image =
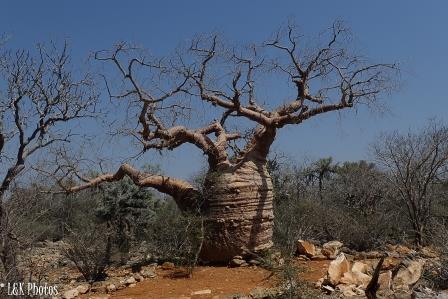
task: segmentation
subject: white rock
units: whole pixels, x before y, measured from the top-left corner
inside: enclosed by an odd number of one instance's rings
[[[127,279],[126,278],[125,283],[127,285],[134,284],[136,283],[136,279],[133,277],[131,277]]]
[[[355,285],[347,285],[339,284],[336,289],[343,294],[344,297],[351,297],[356,296],[356,292],[354,291],[356,287]]]
[[[140,282],[144,281],[144,277],[141,275],[137,273],[133,275],[135,276],[134,277],[136,281]]]
[[[106,288],[107,292],[113,292],[117,290],[117,288],[115,284],[109,284]]]
[[[328,273],[328,279],[330,283],[334,286],[336,286],[339,282],[342,277],[346,272],[350,271],[350,264],[343,253],[340,253],[336,258],[336,259],[331,262],[329,266]]]
[[[353,265],[351,270],[355,272],[360,272],[366,274],[367,274],[369,266],[367,264],[357,261],[353,263]]]
[[[83,294],[87,293],[90,289],[90,286],[87,284],[82,284],[84,285],[80,285],[75,288],[78,290],[79,294]]]
[[[407,267],[405,268],[401,268],[398,272],[393,281],[393,285],[398,288],[409,289],[409,287],[416,283],[420,278],[422,274],[423,266],[424,262],[420,260],[415,260],[417,261],[411,261]]]
[[[364,273],[356,271],[352,271],[348,272],[345,272],[339,282],[347,285],[351,285],[360,286],[364,288],[367,286],[371,279],[371,276],[368,275]]]
[[[331,259],[334,259],[339,253],[340,248],[343,246],[343,245],[344,244],[339,241],[332,241],[325,243],[322,247],[322,254],[326,256]]]
[[[69,290],[63,293],[62,298],[65,299],[71,299],[75,298],[79,295],[79,291],[76,289],[73,289]]]
[[[191,295],[205,295],[210,294],[213,292],[209,289],[205,289],[205,290],[196,291],[191,293]]]

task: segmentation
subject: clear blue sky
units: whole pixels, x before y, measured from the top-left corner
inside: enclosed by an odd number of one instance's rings
[[[116,42],[122,40],[136,42],[150,49],[154,53],[162,55],[196,34],[219,30],[228,38],[235,41],[261,41],[289,19],[295,20],[305,34],[325,29],[336,19],[343,19],[351,28],[358,44],[368,56],[383,62],[400,62],[403,69],[401,90],[386,99],[389,103],[390,113],[383,115],[373,114],[363,110],[331,115],[327,114],[306,123],[299,127],[288,127],[281,132],[273,148],[298,158],[309,156],[314,157],[333,156],[338,160],[353,160],[367,158],[367,147],[380,132],[396,129],[401,130],[420,127],[430,118],[434,117],[448,121],[447,87],[448,83],[448,1],[429,1],[389,0],[367,1],[354,0],[348,1],[238,1],[234,0],[220,1],[201,0],[181,1],[124,1],[110,0],[46,1],[5,0],[0,3],[0,31],[11,35],[9,46],[29,48],[37,42],[70,40],[75,61],[84,58],[92,51],[111,47]],[[151,154],[147,157],[149,162],[161,162],[167,173],[177,173],[184,177],[196,172],[195,162],[202,159],[198,151],[188,147],[176,154],[161,158]],[[178,155],[189,155],[190,159],[180,160]]]

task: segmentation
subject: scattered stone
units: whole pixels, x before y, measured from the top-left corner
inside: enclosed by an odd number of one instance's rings
[[[364,273],[356,271],[352,271],[350,272],[345,272],[341,278],[339,282],[343,284],[350,285],[360,286],[364,288],[365,288],[370,281],[372,277]]]
[[[136,279],[133,277],[129,277],[131,278],[126,279],[124,283],[127,285],[135,284],[136,283]]]
[[[63,293],[62,298],[65,299],[71,299],[75,298],[79,295],[79,291],[76,289],[73,289],[69,290]]]
[[[303,240],[298,240],[297,243],[297,252],[300,254],[306,255],[307,257],[311,257],[315,255],[316,255],[316,249],[315,245],[307,241]]]
[[[114,292],[118,289],[117,288],[115,284],[109,284],[106,288],[106,289],[108,293]]]
[[[344,244],[339,241],[331,241],[324,244],[323,243],[322,250],[322,254],[330,259],[335,259],[339,253],[343,245]]]
[[[157,276],[155,272],[153,270],[149,269],[145,269],[140,271],[141,275],[145,278],[155,278]]]
[[[354,263],[351,269],[351,271],[356,272],[360,272],[366,274],[368,273],[369,266],[366,264],[358,261]]]
[[[336,290],[342,293],[344,297],[351,297],[356,296],[356,292],[354,291],[356,287],[355,285],[345,285],[341,284],[336,287]]]
[[[328,271],[328,279],[331,285],[335,286],[338,284],[344,273],[348,272],[350,269],[350,264],[347,260],[343,252],[337,256],[337,258],[330,263]]]
[[[420,260],[414,260],[416,261],[411,261],[406,268],[401,268],[396,275],[393,280],[393,284],[394,288],[398,288],[409,289],[409,287],[415,284],[420,278],[422,274],[423,266],[424,262]]]
[[[129,284],[128,287],[130,288],[134,288],[136,285],[136,283],[131,283],[133,284]]]
[[[191,295],[207,295],[212,293],[213,292],[209,289],[205,289],[205,290],[196,291],[191,293]]]
[[[165,270],[171,270],[175,268],[175,267],[174,263],[170,262],[164,262],[161,266],[162,269]]]
[[[257,260],[253,259],[252,259],[247,262],[251,265],[256,265],[257,266],[261,264],[261,262]]]
[[[106,291],[106,286],[102,285],[104,284],[99,283],[95,284],[96,283],[92,284],[92,285],[90,289],[91,292],[97,293],[101,293]]]
[[[320,278],[315,284],[315,286],[318,290],[319,289],[321,288],[323,284],[325,279],[324,278]]]
[[[75,288],[78,290],[79,294],[85,294],[90,290],[90,286],[87,284],[82,284],[84,285],[80,285]]]
[[[322,288],[322,290],[326,292],[328,294],[332,293],[336,290],[334,288],[328,285],[323,285]]]
[[[144,281],[144,277],[141,275],[137,273],[138,274],[134,274],[133,278],[134,277],[136,281],[140,282]]]
[[[245,264],[247,265],[246,261],[240,256],[238,256],[234,257],[229,263],[229,266],[232,267],[240,267],[244,265]]]

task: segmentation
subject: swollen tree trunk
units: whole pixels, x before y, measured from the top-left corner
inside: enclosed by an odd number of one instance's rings
[[[206,178],[203,210],[205,235],[201,253],[201,259],[216,262],[228,262],[233,256],[264,250],[272,246],[273,223],[273,184],[267,168],[266,158],[271,144],[275,137],[275,130],[260,128],[258,133],[247,150],[246,158],[235,166],[224,166],[209,172]]]
[[[205,236],[201,254],[201,258],[208,261],[220,262],[229,260],[236,255],[243,255],[247,252],[255,252],[272,247],[273,217],[273,194],[271,178],[263,161],[247,161],[236,169],[231,168],[217,172],[209,172],[207,179],[204,208],[205,230]]]

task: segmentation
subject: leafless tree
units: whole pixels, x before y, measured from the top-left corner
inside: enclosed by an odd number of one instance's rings
[[[66,43],[60,50],[53,46],[46,48],[42,46],[37,46],[36,55],[24,50],[13,51],[3,50],[0,56],[0,151],[0,230],[1,237],[0,252],[0,259],[6,272],[11,272],[16,268],[15,259],[15,246],[14,242],[17,238],[14,234],[14,230],[9,224],[7,207],[5,203],[10,196],[11,188],[20,176],[24,174],[24,170],[36,163],[39,154],[48,153],[48,149],[63,143],[69,142],[72,136],[70,128],[70,122],[90,116],[95,112],[95,104],[98,97],[93,88],[93,79],[88,75],[82,75],[78,77],[70,67],[70,58]]]
[[[377,161],[388,171],[389,177],[395,188],[398,192],[400,198],[407,208],[409,220],[415,234],[415,242],[417,246],[421,246],[424,242],[425,232],[431,216],[434,201],[441,195],[439,193],[442,182],[447,179],[448,171],[448,127],[432,121],[425,129],[418,133],[400,134],[396,132],[383,137],[378,144],[374,146],[374,151]]]
[[[142,144],[142,152],[150,150],[173,150],[187,143],[194,145],[208,157],[209,170],[203,187],[210,194],[201,200],[200,191],[188,182],[171,177],[142,172],[127,164],[121,166],[117,172],[101,175],[67,191],[74,192],[106,182],[117,181],[128,175],[138,186],[152,187],[173,197],[182,210],[195,209],[200,205],[202,214],[206,217],[206,234],[201,258],[213,261],[224,261],[246,250],[253,251],[271,246],[273,217],[272,206],[272,181],[266,166],[267,155],[279,129],[289,125],[298,125],[311,118],[324,113],[351,108],[358,104],[374,104],[383,93],[389,91],[397,69],[394,64],[370,63],[360,56],[351,54],[348,49],[348,33],[341,23],[337,22],[321,35],[322,41],[315,48],[306,46],[294,26],[286,26],[265,43],[241,48],[226,46],[218,36],[202,37],[194,39],[185,51],[176,51],[172,58],[156,59],[143,56],[135,49],[124,44],[120,44],[110,51],[96,52],[96,58],[113,66],[121,77],[121,84],[108,84],[108,90],[111,97],[129,101],[140,129],[131,132]],[[283,77],[289,82],[291,98],[283,102],[279,99],[263,100],[259,94],[263,84],[259,77],[270,74],[274,77]],[[208,104],[214,110],[206,114],[209,119],[200,124],[198,117],[192,119],[185,116],[197,115]],[[255,125],[244,133],[250,123]],[[230,130],[231,124],[240,129]]]

